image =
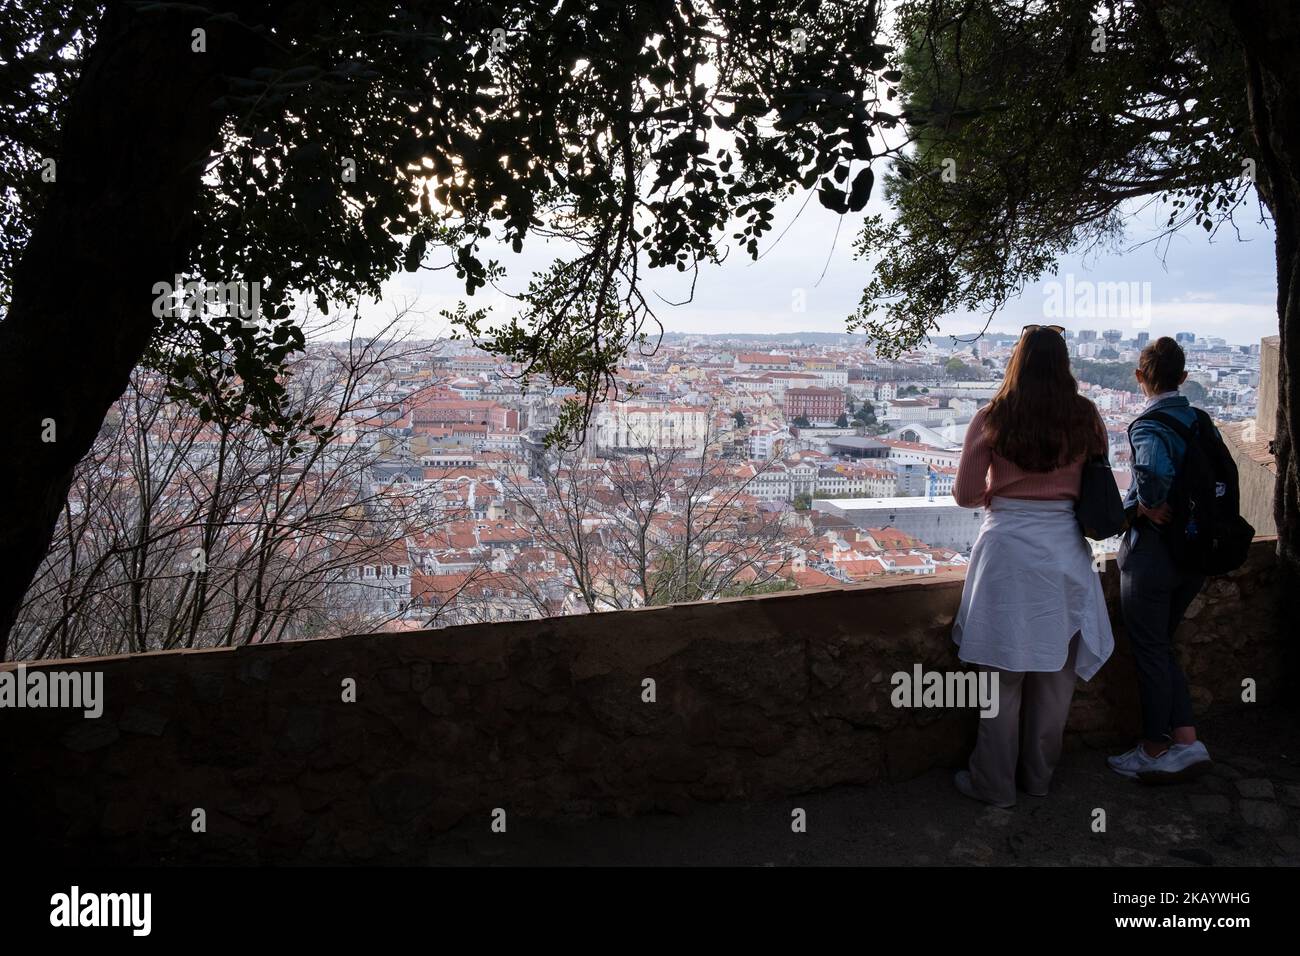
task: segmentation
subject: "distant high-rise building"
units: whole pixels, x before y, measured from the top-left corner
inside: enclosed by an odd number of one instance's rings
[[[1189,332],[1178,332],[1175,337],[1176,342],[1181,345],[1188,345],[1193,343],[1196,341],[1196,337],[1195,333]]]
[[[1143,348],[1150,342],[1150,333],[1145,331],[1141,332],[1138,332],[1135,338],[1135,343],[1138,348]]]
[[[1119,343],[1123,336],[1122,330],[1114,329],[1107,329],[1102,334],[1103,339],[1109,344],[1113,345]]]
[[[1078,336],[1080,343],[1096,342],[1097,335],[1096,330],[1080,330]]]

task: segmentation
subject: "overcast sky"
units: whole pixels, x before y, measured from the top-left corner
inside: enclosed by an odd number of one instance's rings
[[[773,237],[793,221],[783,239],[756,264],[737,248],[721,266],[702,269],[692,303],[675,307],[659,302],[656,311],[667,332],[843,332],[870,274],[870,264],[854,259],[853,248],[862,214],[838,217],[812,199],[796,219],[803,196],[779,205]],[[1124,251],[1063,259],[1058,280],[1072,272],[1075,281],[1150,283],[1151,321],[1147,329],[1153,337],[1183,331],[1224,338],[1233,344],[1247,344],[1277,333],[1275,272],[1271,224],[1261,222],[1254,204],[1238,212],[1238,232],[1226,229],[1213,238],[1190,226],[1174,237],[1163,259],[1154,244],[1138,245],[1157,234],[1158,209],[1134,210]],[[397,303],[409,302],[421,317],[414,324],[423,335],[446,334],[447,326],[437,313],[465,297],[453,273],[398,274],[386,287],[384,303],[365,309],[374,324]],[[516,292],[554,253],[544,243],[530,239],[521,255],[503,248],[497,256],[508,271],[501,288]],[[993,322],[992,330],[1017,332],[1025,322],[1046,322],[1044,282],[1031,287]],[[689,292],[689,278],[672,270],[649,271],[645,289],[678,302]],[[488,287],[470,300],[470,305],[493,304],[495,314],[512,314],[516,304]],[[982,328],[985,318],[949,317],[941,326],[942,333],[965,334]],[[1135,329],[1131,323],[1096,318],[1065,320],[1068,328],[1123,328],[1127,336]],[[795,311],[796,290],[802,290],[805,311]],[[881,208],[875,197],[867,211]]]

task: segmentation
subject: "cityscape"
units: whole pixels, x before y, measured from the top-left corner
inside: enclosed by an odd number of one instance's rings
[[[962,941],[1071,901],[1070,930],[1285,928],[1284,870],[1300,865],[1300,670],[1293,627],[1300,610],[1300,3],[1277,0],[854,0],[250,3],[16,2],[0,5],[0,503],[0,807],[22,875],[4,901],[12,932],[228,945],[289,921],[296,944],[374,942],[377,926],[428,932],[440,906],[462,927],[529,928],[529,903],[556,923],[560,866],[601,884],[578,908],[630,918],[637,900],[621,876],[649,866],[745,870],[772,892],[775,923],[827,910],[820,887],[802,903],[767,867],[867,871],[872,928]],[[717,922],[716,892],[692,894],[666,919],[652,890],[655,928]]]
[[[628,355],[617,376],[617,397],[595,405],[586,434],[548,448],[545,437],[574,391],[537,380],[524,388],[514,367],[464,341],[391,338],[313,343],[293,365],[287,380],[294,409],[323,429],[321,438],[292,450],[242,422],[216,423],[166,399],[162,383],[140,371],[78,471],[53,547],[23,605],[16,630],[19,656],[48,657],[210,646],[527,619],[960,572],[979,531],[982,509],[960,509],[951,495],[967,424],[997,388],[1016,336],[937,337],[927,346],[884,361],[852,336],[822,333],[775,336],[666,334],[652,355]],[[1149,333],[1071,328],[1065,332],[1080,389],[1098,408],[1108,428],[1111,462],[1121,491],[1131,483],[1126,426],[1144,402],[1131,373]],[[1188,354],[1187,394],[1222,423],[1253,420],[1260,377],[1260,345],[1240,346],[1190,331],[1177,335]]]

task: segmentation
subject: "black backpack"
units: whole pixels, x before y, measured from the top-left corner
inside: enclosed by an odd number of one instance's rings
[[[1240,514],[1240,493],[1237,467],[1208,414],[1200,409],[1195,409],[1196,427],[1190,429],[1176,418],[1159,411],[1152,411],[1138,417],[1129,426],[1131,448],[1131,429],[1137,421],[1152,420],[1163,424],[1182,438],[1185,446],[1182,465],[1177,469],[1168,500],[1174,516],[1160,530],[1177,565],[1186,572],[1207,575],[1222,575],[1238,568],[1245,562],[1255,530]]]

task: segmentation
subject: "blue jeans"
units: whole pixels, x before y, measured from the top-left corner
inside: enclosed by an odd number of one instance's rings
[[[1130,546],[1130,535],[1126,534],[1117,558],[1121,573],[1121,604],[1123,617],[1137,671],[1144,740],[1159,742],[1167,738],[1173,727],[1193,726],[1192,705],[1185,677],[1176,657],[1173,640],[1178,625],[1204,582],[1204,576],[1182,572],[1176,565],[1163,538],[1153,526],[1143,521],[1138,525],[1135,543]]]

